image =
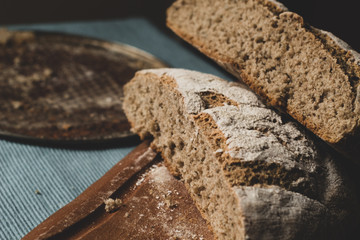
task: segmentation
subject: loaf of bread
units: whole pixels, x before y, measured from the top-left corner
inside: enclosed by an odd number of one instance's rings
[[[293,12],[289,12],[282,4],[273,0],[177,0],[167,11],[167,25],[178,35],[215,61],[246,84],[270,104],[287,113],[324,140],[349,157],[360,163],[360,55],[331,33],[314,28],[304,23],[302,17]]]
[[[339,165],[324,149],[313,141],[296,123],[287,120],[273,110],[266,107],[255,94],[239,83],[231,83],[211,75],[183,69],[156,69],[138,71],[135,76],[124,88],[124,111],[132,126],[132,130],[143,138],[153,137],[153,147],[161,152],[166,164],[173,174],[180,176],[198,207],[213,229],[219,239],[330,239],[338,237],[354,224],[358,224],[355,219],[359,213],[359,207],[349,183]]]

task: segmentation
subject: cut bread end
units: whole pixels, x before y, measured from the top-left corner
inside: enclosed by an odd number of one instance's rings
[[[346,210],[337,207],[340,202],[347,202],[349,197],[340,174],[333,166],[332,158],[323,157],[310,139],[291,122],[284,122],[280,116],[273,111],[266,108],[256,96],[241,85],[227,82],[211,75],[180,69],[141,70],[125,87],[124,110],[136,133],[143,137],[153,136],[153,147],[160,151],[167,165],[174,174],[181,177],[199,209],[211,225],[219,239],[256,239],[261,236],[270,239],[306,239],[310,238],[325,239],[329,232],[327,226],[337,222],[338,210],[346,215]],[[340,188],[344,194],[337,194]]]

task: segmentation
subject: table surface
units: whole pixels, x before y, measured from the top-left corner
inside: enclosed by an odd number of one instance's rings
[[[107,147],[103,145],[98,147],[94,146],[88,148],[72,147],[50,146],[12,141],[0,138],[0,239],[19,239],[53,213],[71,201],[101,176],[135,147],[126,145],[122,143],[114,143]],[[232,77],[215,64],[178,38],[168,30],[157,25],[145,18],[135,17],[123,19],[104,21],[25,25],[8,26],[9,29],[23,29],[62,32],[129,44],[151,53],[172,67],[191,69],[214,74],[230,81]]]

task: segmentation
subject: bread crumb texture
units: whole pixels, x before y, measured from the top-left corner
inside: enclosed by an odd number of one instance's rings
[[[168,10],[167,24],[173,31],[224,67],[247,84],[270,104],[285,111],[324,140],[347,149],[343,152],[357,151],[355,142],[360,142],[360,80],[360,56],[345,43],[330,33],[308,26],[298,14],[289,11],[281,4],[275,1],[263,0],[211,0],[207,1],[197,0],[177,0]],[[353,156],[358,159],[360,152],[355,152]]]
[[[108,212],[112,212],[116,210],[120,207],[121,207],[122,203],[122,200],[117,198],[115,199],[109,198],[104,201],[105,207],[105,211]]]
[[[198,207],[213,229],[219,239],[327,239],[338,235],[341,227],[330,227],[340,223],[349,228],[356,222],[351,215],[357,216],[359,208],[351,192],[349,184],[335,161],[309,137],[307,133],[295,123],[287,120],[273,110],[266,107],[257,96],[241,84],[227,82],[212,75],[181,69],[156,69],[139,71],[125,87],[124,110],[135,132],[143,138],[153,137],[153,147],[161,152],[166,164],[172,173],[180,176]]]

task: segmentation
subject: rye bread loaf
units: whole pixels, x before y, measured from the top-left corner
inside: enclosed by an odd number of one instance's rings
[[[243,85],[227,82],[212,75],[181,69],[155,69],[138,71],[135,76],[124,88],[124,111],[132,126],[132,130],[142,138],[153,137],[153,147],[161,152],[166,164],[172,173],[181,177],[199,209],[211,225],[219,239],[335,239],[358,223],[355,219],[359,212],[359,207],[344,173],[339,165],[341,161],[334,161],[332,157],[309,137],[296,123],[288,121],[262,103],[257,96]]]
[[[360,163],[360,55],[331,33],[317,29],[304,23],[302,17],[290,11],[280,3],[273,0],[178,0],[167,10],[167,25],[178,35],[215,61],[246,84],[270,104],[289,114],[321,138],[349,157]]]

